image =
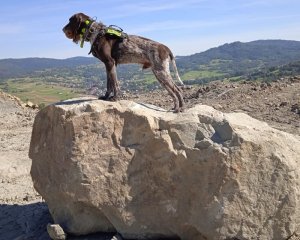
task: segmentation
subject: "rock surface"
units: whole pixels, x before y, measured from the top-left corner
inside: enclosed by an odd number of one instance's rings
[[[55,223],[60,224],[66,232],[77,235],[100,231],[117,231],[125,238],[145,239],[170,237],[189,240],[214,239],[287,239],[295,233],[300,223],[300,137],[279,131],[242,113],[232,113],[224,114],[208,106],[198,105],[184,113],[176,114],[149,106],[127,101],[121,101],[116,103],[100,101],[93,99],[78,99],[50,106],[40,111],[35,120],[29,154],[32,161],[31,175],[36,189],[46,201]]]

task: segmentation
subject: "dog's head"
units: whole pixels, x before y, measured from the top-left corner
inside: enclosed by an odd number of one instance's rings
[[[82,13],[76,13],[78,14],[74,14],[69,20],[69,22],[63,29],[64,34],[65,32],[66,37],[73,40],[73,42],[78,43],[78,42],[80,39],[80,35],[82,30],[86,25],[86,20],[92,20],[90,17]]]

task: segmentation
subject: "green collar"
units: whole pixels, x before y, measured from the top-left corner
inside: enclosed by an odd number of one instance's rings
[[[91,22],[93,21],[87,20],[84,22],[86,25],[86,27],[82,28],[80,35],[81,42],[80,43],[80,47],[83,48],[84,43],[85,39],[84,36],[86,32],[87,28],[85,28],[91,24],[89,23],[93,23]]]

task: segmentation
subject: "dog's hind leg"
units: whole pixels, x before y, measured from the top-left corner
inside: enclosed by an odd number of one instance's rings
[[[154,74],[157,79],[161,84],[168,92],[169,94],[172,98],[174,102],[174,112],[179,112],[183,110],[183,99],[181,93],[181,91],[175,83],[174,83],[170,73],[165,67],[155,68],[153,66],[152,70]]]
[[[184,100],[182,95],[182,91],[172,80],[171,84],[177,97],[178,97],[179,102],[179,106],[182,112],[184,104]]]
[[[174,83],[172,79],[170,80],[172,81],[167,81],[166,84],[166,86],[172,90],[172,92],[174,92],[178,100],[179,107],[178,111],[183,111],[183,108],[184,102],[181,89]],[[173,109],[176,111],[176,108]]]

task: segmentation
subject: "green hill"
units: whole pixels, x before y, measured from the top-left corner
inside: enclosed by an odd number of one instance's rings
[[[260,40],[246,43],[238,42],[227,44],[214,48],[208,50],[204,52],[191,55],[192,56],[178,57],[177,61],[178,67],[181,71],[181,74],[191,71],[198,72],[198,77],[195,73],[195,80],[214,80],[224,78],[232,78],[246,75],[254,71],[270,67],[277,66],[300,60],[300,41],[278,40]],[[216,74],[212,76],[201,77],[201,73],[208,71]]]
[[[188,56],[180,56],[176,57],[179,72],[183,80],[187,84],[202,84],[210,81],[227,79],[231,81],[246,80],[256,80],[267,81],[274,80],[287,75],[299,74],[300,56],[300,41],[278,40],[260,40],[246,43],[236,42],[227,44],[199,53]],[[23,99],[31,99],[43,92],[44,96],[49,95],[55,95],[57,100],[61,100],[68,97],[88,91],[98,94],[106,88],[106,72],[104,66],[98,59],[91,57],[76,57],[65,59],[33,58],[15,59],[4,59],[0,60],[0,89],[16,95]],[[150,70],[143,71],[139,65],[133,64],[121,65],[117,67],[118,76],[121,85],[121,89],[130,91],[151,89],[159,87],[159,84]],[[55,100],[52,99],[45,101],[45,104]],[[64,87],[64,91],[59,90]]]
[[[237,42],[227,44],[188,56],[181,56],[177,57],[177,64],[180,72],[185,80],[210,78],[213,80],[216,78],[241,76],[249,73],[255,70],[262,69],[268,67],[277,66],[300,60],[300,41],[278,40],[259,40],[247,43]],[[99,68],[94,66],[100,61],[91,57],[73,57],[75,58],[61,59],[37,58],[13,59],[4,59],[0,60],[0,81],[9,78],[37,75],[42,71],[50,69],[58,73],[65,70],[74,72],[74,74],[78,74],[77,68],[86,75],[103,74],[94,70]],[[128,80],[139,78],[140,79],[144,78],[143,74],[134,72],[139,68],[135,65],[123,65],[118,67],[122,77]],[[150,73],[146,71],[146,76]]]
[[[292,62],[284,65],[276,66],[263,69],[260,69],[245,76],[245,79],[250,81],[254,81],[258,80],[263,81],[274,81],[286,76],[293,76],[300,75],[300,61],[295,61],[297,62]]]

